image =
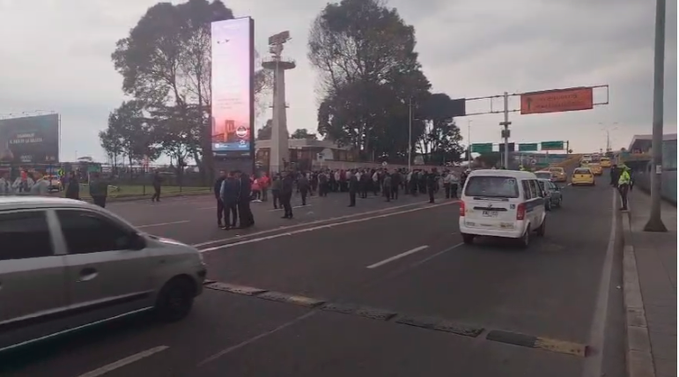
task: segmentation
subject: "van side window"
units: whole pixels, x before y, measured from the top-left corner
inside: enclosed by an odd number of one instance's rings
[[[132,238],[128,231],[112,221],[102,216],[92,212],[76,210],[59,210],[57,213],[66,244],[67,248],[69,254],[81,254],[130,249]]]
[[[45,257],[54,255],[52,245],[50,232],[45,211],[26,211],[0,214],[0,261],[5,260],[10,260]]]
[[[522,186],[524,194],[524,200],[529,200],[533,198],[532,193],[531,195],[531,190],[529,182],[526,180],[522,180]]]
[[[539,186],[536,180],[529,180],[530,187],[531,193],[531,197],[534,198],[542,197],[542,192],[539,188]]]

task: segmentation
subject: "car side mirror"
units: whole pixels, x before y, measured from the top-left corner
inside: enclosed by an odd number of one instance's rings
[[[147,245],[145,237],[138,233],[134,233],[131,237],[130,244],[130,249],[133,250],[143,250]]]

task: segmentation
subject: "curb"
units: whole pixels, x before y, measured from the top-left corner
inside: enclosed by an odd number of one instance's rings
[[[635,254],[632,237],[631,229],[630,212],[622,212],[623,256],[623,300],[625,309],[626,327],[626,367],[628,377],[656,377],[650,341],[640,286]]]

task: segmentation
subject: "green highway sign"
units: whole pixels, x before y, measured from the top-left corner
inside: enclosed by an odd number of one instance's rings
[[[471,147],[471,151],[474,153],[485,153],[492,152],[493,147],[493,143],[482,143],[480,144],[472,144]]]
[[[522,143],[524,144],[519,144],[519,146],[518,150],[521,151],[537,151],[538,149],[538,143]]]
[[[564,150],[564,142],[562,141],[549,141],[545,142],[541,142],[541,150]]]

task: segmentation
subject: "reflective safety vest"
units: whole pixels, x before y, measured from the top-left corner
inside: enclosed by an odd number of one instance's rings
[[[629,185],[631,181],[631,177],[628,171],[624,169],[620,175],[618,182],[618,185]]]

